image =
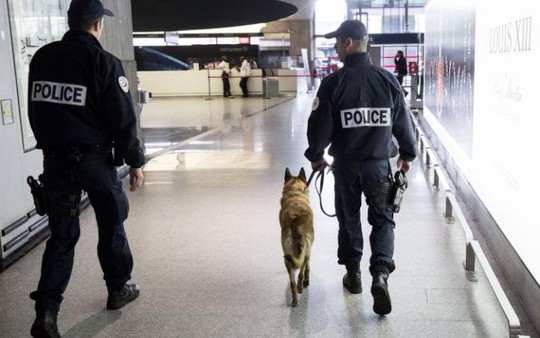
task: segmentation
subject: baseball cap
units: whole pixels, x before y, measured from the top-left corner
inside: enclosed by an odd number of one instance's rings
[[[328,39],[338,37],[349,37],[355,40],[362,40],[366,39],[368,35],[367,30],[364,24],[357,20],[345,20],[339,27],[336,31],[325,34],[324,37]]]
[[[114,13],[108,9],[105,8],[100,0],[72,0],[67,14],[71,17],[82,17],[94,19],[99,18],[105,15],[113,17]]]

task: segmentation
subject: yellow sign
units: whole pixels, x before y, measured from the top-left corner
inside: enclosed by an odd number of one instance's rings
[[[11,99],[7,99],[5,100],[1,100],[0,102],[2,114],[2,120],[4,125],[6,125],[14,123],[14,120],[12,110],[12,103]]]

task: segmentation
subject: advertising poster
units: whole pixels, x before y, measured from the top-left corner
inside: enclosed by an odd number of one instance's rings
[[[539,209],[537,204],[540,180],[536,178],[536,169],[533,164],[537,152],[539,117],[538,100],[539,96],[537,63],[540,58],[540,28],[536,11],[531,11],[530,2],[523,0],[518,0],[510,6],[505,2],[498,0],[485,3],[478,1],[477,30],[477,55],[475,89],[474,165],[476,170],[471,182],[501,229],[532,274],[540,281],[540,262],[538,258],[538,250],[537,239],[540,235],[540,229],[530,212]]]
[[[459,1],[455,2],[441,1],[431,1],[429,8],[429,12],[426,17],[425,53],[426,57],[425,70],[425,105],[445,128],[452,139],[468,157],[472,157],[472,148],[474,88],[475,20],[475,9],[473,1]]]
[[[536,177],[534,164],[537,151],[539,118],[537,81],[538,73],[536,64],[540,58],[540,27],[537,16],[526,0],[518,0],[510,6],[504,1],[468,1],[460,0],[453,2],[433,0],[426,7],[426,84],[424,116],[433,128],[458,167],[531,273],[540,281],[540,262],[538,258],[537,239],[540,235],[540,229],[535,222],[540,179]]]

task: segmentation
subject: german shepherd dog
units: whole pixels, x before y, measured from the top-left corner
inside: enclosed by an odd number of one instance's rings
[[[284,260],[289,276],[290,284],[292,295],[292,306],[298,305],[298,293],[302,293],[304,287],[309,286],[309,274],[310,270],[309,263],[311,249],[314,239],[313,216],[309,201],[309,193],[305,173],[302,167],[298,176],[292,176],[288,168],[286,168],[285,175],[285,181],[282,194],[281,203],[281,208],[279,216],[281,228],[281,242],[284,254]],[[295,271],[299,269],[298,282],[295,282]]]

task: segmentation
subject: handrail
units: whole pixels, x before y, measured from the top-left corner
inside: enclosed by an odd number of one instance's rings
[[[427,170],[433,169],[433,187],[438,191],[442,185],[445,196],[446,206],[444,215],[447,223],[452,223],[457,218],[465,234],[466,248],[464,267],[469,281],[476,282],[477,280],[475,273],[475,262],[478,260],[494,293],[496,298],[504,313],[508,322],[509,328],[509,336],[512,338],[531,338],[528,336],[521,335],[521,325],[518,316],[510,303],[478,241],[474,239],[474,235],[465,216],[462,211],[455,195],[445,179],[442,171],[438,163],[436,155],[417,121],[415,116],[411,112],[411,117],[413,121],[414,131],[418,142],[418,146],[422,156],[419,156],[422,160]]]
[[[478,241],[476,240],[472,240],[469,245],[475,253],[478,260],[483,269],[495,295],[499,302],[507,318],[510,332],[510,337],[527,337],[525,336],[520,336],[521,332],[521,327],[519,319],[511,304],[506,296],[504,291],[490,265]]]

